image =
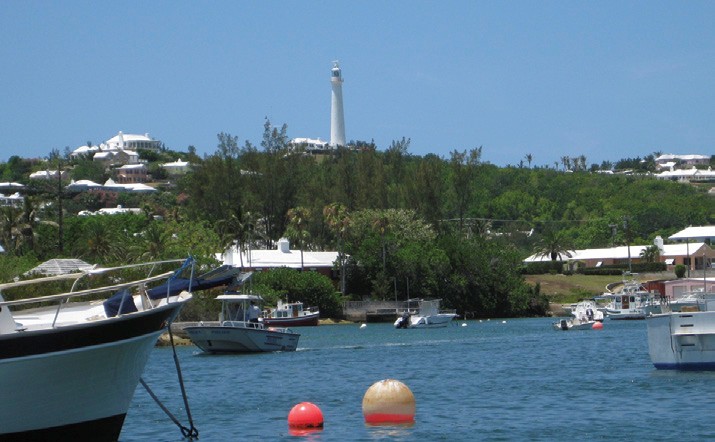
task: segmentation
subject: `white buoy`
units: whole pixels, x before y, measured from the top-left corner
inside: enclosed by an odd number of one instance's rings
[[[508,321],[504,320],[503,319],[502,324],[506,324],[506,322]]]
[[[364,323],[362,324],[361,324],[359,328],[362,329],[366,328],[367,326],[368,325]]]
[[[461,325],[462,327],[466,327],[468,325],[466,323],[462,323]]]

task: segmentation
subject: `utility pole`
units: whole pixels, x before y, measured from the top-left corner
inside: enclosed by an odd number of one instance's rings
[[[58,156],[58,164],[57,168],[58,182],[57,194],[58,198],[58,242],[59,254],[62,255],[63,253],[63,216],[62,193],[62,189],[61,160]]]

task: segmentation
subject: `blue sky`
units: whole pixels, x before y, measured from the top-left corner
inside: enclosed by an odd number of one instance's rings
[[[215,152],[218,132],[226,132],[259,145],[266,116],[275,125],[287,124],[289,137],[330,138],[330,70],[332,60],[340,60],[345,81],[343,87],[346,139],[375,142],[381,151],[403,137],[411,139],[409,152],[418,156],[433,153],[447,159],[449,152],[483,146],[482,160],[498,165],[517,164],[531,153],[534,165],[553,165],[563,156],[586,156],[588,164],[644,156],[654,152],[711,155],[715,152],[715,2],[709,1],[361,1],[62,1],[4,0],[0,6],[0,162],[12,156],[44,157],[52,150],[105,141],[118,133],[148,133],[176,151],[194,145],[200,155]]]

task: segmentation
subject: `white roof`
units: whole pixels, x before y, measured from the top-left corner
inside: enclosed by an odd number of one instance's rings
[[[629,250],[628,246],[618,246],[620,247],[593,249],[587,249],[571,251],[572,257],[568,257],[562,256],[563,259],[571,261],[584,260],[627,259],[629,255]],[[693,255],[694,252],[706,245],[704,242],[687,244],[683,243],[679,244],[672,244],[664,245],[660,253],[661,257]],[[630,254],[631,258],[638,258],[643,250],[652,245],[630,245]],[[550,256],[541,256],[531,255],[523,262],[536,262],[551,261]]]
[[[691,226],[674,234],[668,238],[672,240],[695,239],[711,238],[715,237],[715,226]]]
[[[181,167],[186,167],[190,164],[188,162],[178,159],[174,162],[171,162],[162,164],[162,167],[168,168]]]
[[[127,165],[123,165],[117,169],[120,169],[118,170],[125,169],[140,169],[145,168],[147,167],[143,164],[125,164]],[[131,151],[124,151],[128,153]]]
[[[36,273],[46,275],[58,275],[93,269],[92,268],[95,266],[78,259],[51,259],[25,273],[30,274]]]
[[[664,154],[655,159],[656,162],[668,161],[673,160],[681,160],[685,161],[692,160],[707,160],[711,157],[704,155],[694,154],[680,155],[668,154]]]
[[[242,261],[244,266],[252,268],[276,268],[285,267],[298,269],[301,268],[301,254],[300,250],[290,250],[286,252],[279,250],[257,250],[243,251],[239,252],[235,247],[232,247],[223,254],[217,254],[217,259],[221,260],[225,265],[240,266]],[[338,252],[325,252],[307,251],[303,250],[303,268],[332,268],[338,257]]]
[[[102,187],[102,185],[91,181],[89,180],[79,180],[75,181],[73,180],[67,187],[71,188],[74,187]]]

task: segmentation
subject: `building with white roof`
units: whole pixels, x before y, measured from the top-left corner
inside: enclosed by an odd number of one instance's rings
[[[660,168],[670,165],[680,164],[683,165],[707,165],[710,160],[710,156],[705,155],[691,154],[685,155],[663,154],[655,159],[656,166]]]
[[[696,241],[704,242],[710,245],[715,244],[715,225],[711,226],[690,226],[668,237],[671,240],[681,242],[687,242],[691,240]]]
[[[72,180],[71,183],[66,186],[66,189],[72,191],[78,191],[97,190],[102,188],[102,185],[89,180]]]
[[[24,198],[17,192],[13,194],[8,196],[0,193],[0,206],[21,207],[24,202]]]
[[[142,183],[149,181],[148,170],[144,164],[125,164],[118,168],[114,169],[115,178],[117,183],[125,184]]]
[[[94,160],[106,159],[108,155],[96,156],[97,153],[102,152],[135,151],[141,149],[156,151],[160,150],[162,144],[160,140],[156,140],[150,137],[148,133],[143,135],[135,134],[125,134],[120,130],[118,134],[101,144],[92,146],[86,145],[77,147],[70,155],[74,157],[82,155],[91,155]]]
[[[321,153],[333,150],[334,146],[332,146],[326,141],[322,140],[319,138],[315,139],[309,138],[294,138],[289,142],[289,147],[291,150],[302,149],[306,152],[311,153]]]
[[[664,179],[685,182],[715,182],[715,172],[709,166],[707,170],[703,169],[698,169],[694,166],[688,169],[677,169],[667,170],[654,175],[659,179]]]
[[[145,135],[131,134],[125,134],[120,130],[117,135],[111,138],[105,142],[106,146],[111,150],[136,150],[141,149],[157,151],[161,148],[161,141],[152,139],[147,132]]]
[[[290,250],[290,244],[288,239],[283,238],[278,241],[277,249],[269,250],[241,250],[235,245],[215,257],[226,265],[237,267],[243,265],[243,269],[247,271],[265,271],[275,268],[284,268],[301,269],[301,250]],[[316,271],[332,278],[334,265],[338,258],[338,252],[318,252],[303,250],[303,268],[308,271]]]
[[[586,267],[597,267],[611,265],[628,265],[630,255],[631,263],[638,263],[642,261],[640,254],[651,245],[632,245],[606,248],[575,250],[571,251],[571,257],[562,257],[564,261],[581,263]],[[715,252],[709,245],[704,242],[670,244],[664,245],[655,240],[660,250],[659,261],[670,267],[681,264],[694,270],[703,268],[703,261],[707,267],[709,261],[715,258]],[[524,263],[551,261],[549,256],[534,254],[525,259]]]
[[[188,172],[191,166],[189,162],[178,159],[176,161],[162,164],[163,165],[159,166],[166,170],[169,175],[179,175],[184,174]]]
[[[29,175],[29,179],[35,179],[48,180],[57,179],[58,174],[58,170],[42,170],[40,171],[34,172]],[[65,170],[60,172],[61,178],[65,178],[66,174]]]

